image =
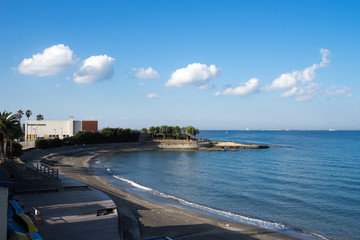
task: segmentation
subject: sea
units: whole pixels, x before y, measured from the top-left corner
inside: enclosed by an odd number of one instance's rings
[[[90,163],[96,172],[109,180],[112,185],[117,186],[148,200],[158,203],[169,205],[225,220],[260,227],[303,239],[360,239],[360,131],[308,131],[276,130],[255,131],[201,130],[197,138],[244,143],[278,145],[267,149],[240,149],[236,151],[215,152],[199,151],[166,151],[160,150],[126,153],[98,157]]]

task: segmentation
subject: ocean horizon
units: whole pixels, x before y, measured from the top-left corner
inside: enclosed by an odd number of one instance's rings
[[[198,138],[244,143],[278,145],[283,146],[266,149],[240,149],[235,152],[231,151],[221,152],[191,151],[146,151],[103,156],[94,160],[91,165],[95,168],[97,173],[110,180],[111,184],[117,186],[148,200],[197,212],[217,218],[256,226],[276,231],[303,239],[357,239],[360,233],[356,226],[360,215],[360,131],[354,130],[335,131],[323,130],[288,130],[284,131],[272,130],[201,130]]]

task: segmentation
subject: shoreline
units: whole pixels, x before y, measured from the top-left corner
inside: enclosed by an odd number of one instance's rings
[[[134,194],[127,192],[123,189],[110,185],[108,181],[93,172],[88,162],[95,157],[109,154],[113,154],[136,151],[153,150],[138,143],[125,143],[120,144],[111,144],[91,146],[87,148],[75,151],[71,148],[67,147],[55,149],[39,150],[32,151],[26,153],[25,160],[31,161],[39,158],[48,156],[46,162],[52,163],[64,175],[100,190],[107,194],[116,203],[119,213],[119,232],[123,234],[124,239],[140,239],[161,236],[168,236],[174,239],[272,239],[298,239],[284,234],[244,224],[231,222],[212,217],[207,216],[191,211],[152,202],[141,198]]]

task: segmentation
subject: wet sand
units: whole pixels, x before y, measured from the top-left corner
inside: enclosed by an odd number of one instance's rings
[[[114,152],[131,151],[137,151],[146,150],[140,144],[108,144],[106,145],[95,145],[77,151],[67,147],[48,150],[36,150],[28,152],[24,155],[24,159],[28,161],[37,160],[45,156],[49,156],[47,159],[59,169],[60,173],[104,192],[114,201],[118,209],[119,215],[119,234],[122,239],[144,239],[162,236],[167,236],[173,239],[195,239],[199,240],[212,239],[296,239],[276,232],[268,230],[236,223],[229,222],[169,206],[158,204],[142,199],[119,188],[112,186],[104,179],[96,175],[89,166],[88,161],[97,156]]]

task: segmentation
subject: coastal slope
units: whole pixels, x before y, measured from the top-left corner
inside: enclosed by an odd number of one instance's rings
[[[44,150],[36,150],[28,152],[24,155],[23,159],[29,162],[40,159],[51,164],[59,169],[60,173],[104,192],[114,201],[117,206],[119,214],[119,232],[123,239],[144,239],[161,236],[168,236],[174,239],[272,239],[296,239],[273,231],[250,226],[225,221],[169,206],[153,203],[111,185],[104,179],[100,177],[90,168],[88,163],[93,157],[105,154],[120,152],[149,150],[149,148],[140,143],[129,143],[127,144],[117,144],[95,145],[85,149],[77,150],[67,147]]]

